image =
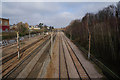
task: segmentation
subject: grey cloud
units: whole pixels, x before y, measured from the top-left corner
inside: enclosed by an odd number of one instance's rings
[[[101,9],[110,4],[113,4],[111,3],[100,3],[102,4],[98,3],[100,4],[90,3],[91,4],[87,3],[64,3],[48,2],[38,2],[40,3],[34,2],[19,2],[21,3],[15,2],[3,2],[2,7],[3,11],[2,9],[2,16],[10,19],[10,24],[12,24],[17,23],[21,21],[24,22],[28,22],[28,24],[33,25],[40,24],[38,23],[42,22],[47,25],[51,25],[57,27],[64,27],[68,25],[71,21],[71,20],[78,19],[82,18],[85,14],[85,13],[90,12],[96,12],[100,9]]]

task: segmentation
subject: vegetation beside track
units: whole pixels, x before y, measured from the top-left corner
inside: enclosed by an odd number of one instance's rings
[[[65,29],[65,33],[72,41],[78,45],[78,44],[82,47],[88,52],[89,41],[89,37],[91,34],[90,47],[91,45],[90,51],[92,55],[96,57],[96,59],[100,60],[100,61],[114,72],[118,74],[120,77],[120,67],[119,69],[120,63],[120,49],[119,51],[120,43],[120,37],[119,39],[120,31],[120,17],[117,15],[120,14],[119,9],[120,4],[117,4],[117,6],[111,5],[107,7],[95,14],[91,13],[87,13],[82,19],[72,21]]]

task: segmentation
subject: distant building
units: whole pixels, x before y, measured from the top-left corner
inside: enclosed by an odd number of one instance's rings
[[[29,29],[34,29],[34,27],[35,26],[31,25],[30,24]]]
[[[9,23],[9,19],[1,18],[0,19],[0,32],[3,32],[1,31],[6,32],[10,29]]]
[[[10,29],[15,28],[17,28],[17,25],[15,24],[11,25],[10,24]]]
[[[36,30],[40,29],[38,26],[38,25],[33,26],[31,25],[30,24],[29,29],[36,29]]]
[[[47,27],[47,29],[50,29],[50,27]]]
[[[34,29],[40,29],[40,28],[37,24],[36,26],[35,24]]]

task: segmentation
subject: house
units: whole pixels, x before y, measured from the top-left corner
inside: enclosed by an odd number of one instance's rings
[[[35,24],[34,29],[40,29],[40,28],[37,24],[36,26]]]
[[[31,25],[30,24],[29,29],[36,29],[36,30],[40,29],[38,26],[38,25],[33,26]]]
[[[47,27],[47,29],[50,29],[50,27]]]
[[[10,29],[15,28],[17,28],[17,25],[15,24],[11,25],[10,24]]]
[[[34,27],[35,26],[31,25],[30,24],[29,29],[34,29]]]
[[[0,19],[0,32],[3,32],[1,31],[6,32],[10,29],[9,23],[9,19],[1,18]]]

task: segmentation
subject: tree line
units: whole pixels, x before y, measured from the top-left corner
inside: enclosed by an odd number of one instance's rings
[[[7,32],[2,32],[2,38],[3,40],[7,39],[11,39],[16,37],[16,32],[19,32],[19,36],[22,36],[29,35],[29,33],[32,34],[42,33],[51,31],[51,30],[55,28],[52,26],[48,26],[42,23],[39,23],[38,26],[40,29],[31,29],[30,31],[29,26],[29,24],[27,23],[20,22],[16,24],[13,24],[13,27]],[[49,28],[48,29],[48,27],[49,27]]]
[[[96,57],[99,60],[107,66],[112,70],[120,75],[120,67],[119,69],[120,63],[120,2],[118,2],[116,6],[114,5],[110,5],[107,7],[99,11],[96,14],[92,13],[88,13],[81,19],[73,20],[65,29],[65,31],[66,35],[72,39],[72,41],[78,44],[85,49],[88,50],[89,46],[89,36],[91,36],[90,44],[91,48],[90,49],[90,53]]]

